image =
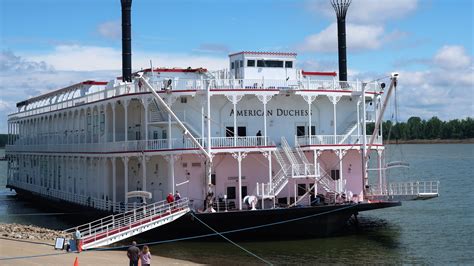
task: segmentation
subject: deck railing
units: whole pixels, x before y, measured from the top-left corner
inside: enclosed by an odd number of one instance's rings
[[[173,79],[170,86],[165,88],[164,83],[165,79],[152,81],[153,85],[158,92],[165,89],[174,90],[204,90],[208,87],[213,90],[242,89],[290,90],[311,90],[344,91],[362,91],[362,84],[360,81],[354,81],[340,82],[336,81],[304,79],[296,80],[274,79]],[[39,100],[28,105],[26,110],[21,110],[8,116],[18,118],[82,105],[106,99],[128,94],[146,92],[145,88],[138,86],[138,82],[132,84],[124,84],[111,87],[98,88],[98,90],[93,92],[86,92],[86,95],[76,96],[77,91],[73,91],[69,94],[61,94],[54,96],[49,99]],[[374,82],[366,84],[366,91],[371,92],[376,92],[378,84]],[[52,98],[57,102],[51,102]]]
[[[390,183],[387,191],[388,195],[411,195],[434,194],[439,194],[439,181],[415,181],[413,182],[406,182],[394,183]]]
[[[300,136],[296,137],[296,141],[300,146],[311,145],[334,145],[343,144],[347,145],[362,144],[362,140],[363,136],[351,135],[352,136],[338,135],[316,135],[310,136],[306,135],[304,136]],[[374,144],[382,144],[382,137],[377,137],[374,142]],[[367,138],[366,144],[370,141],[370,136],[366,136]]]
[[[11,152],[63,152],[72,153],[77,152],[81,153],[86,152],[113,152],[136,151],[162,150],[173,149],[194,149],[198,147],[188,139],[184,138],[174,138],[169,140],[167,139],[140,140],[114,142],[92,143],[60,144],[22,145],[6,145],[6,151]],[[261,136],[249,136],[245,137],[215,137],[211,138],[211,144],[213,148],[252,147],[260,147],[265,145],[265,137]],[[197,139],[202,145],[207,146],[207,138],[199,138]]]

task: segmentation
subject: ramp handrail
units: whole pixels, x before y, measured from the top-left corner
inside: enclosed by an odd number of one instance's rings
[[[439,181],[414,181],[411,182],[390,183],[388,189],[388,195],[410,195],[431,194],[439,194]]]
[[[161,216],[168,213],[170,214],[176,210],[187,208],[189,200],[184,198],[168,204],[165,200],[146,205],[121,213],[108,216],[88,223],[64,230],[65,233],[74,233],[78,228],[84,240],[98,234],[105,233],[109,231],[125,227],[141,221],[147,219],[158,216]]]

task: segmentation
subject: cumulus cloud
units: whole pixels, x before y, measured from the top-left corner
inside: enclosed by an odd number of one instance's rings
[[[398,100],[400,116],[400,120],[405,120],[414,115],[427,119],[433,116],[437,116],[444,120],[470,117],[474,117],[474,73],[472,63],[472,57],[466,53],[464,47],[456,45],[447,45],[440,48],[431,58],[422,61],[431,68],[421,71],[415,71],[399,70],[400,76],[398,84]],[[364,76],[357,77],[363,80],[370,80],[382,74],[375,74],[370,77],[363,73]],[[386,114],[386,118],[390,118],[390,114]]]
[[[61,45],[56,47],[53,51],[44,54],[26,55],[24,56],[34,61],[44,61],[49,63],[57,70],[89,71],[106,70],[117,70],[121,69],[121,50],[117,48],[96,46],[68,45]],[[227,59],[223,57],[204,56],[195,54],[175,53],[151,53],[143,51],[135,51],[132,56],[132,67],[136,70],[149,67],[150,60],[153,61],[154,66],[167,67],[204,67],[210,69],[220,69],[228,66]]]
[[[352,23],[377,24],[394,19],[402,18],[412,13],[416,10],[418,4],[418,0],[399,0],[395,1],[391,0],[358,0],[356,1],[352,1],[347,14],[347,21]],[[315,13],[323,15],[330,19],[336,19],[335,13],[333,8],[327,1],[312,0],[307,2],[308,10]]]
[[[51,71],[53,70],[52,66],[48,65],[43,61],[38,62],[34,61],[29,61],[17,56],[11,51],[2,51],[0,54],[0,72],[6,72],[13,71],[11,72],[38,71]]]
[[[102,37],[107,39],[116,40],[121,38],[121,25],[120,21],[108,21],[98,25],[96,30],[98,34]]]
[[[434,57],[434,63],[438,66],[442,68],[451,69],[466,68],[471,65],[471,58],[466,52],[463,46],[455,45],[446,45],[439,50]]]
[[[357,52],[358,51],[378,49],[384,41],[383,37],[385,33],[384,27],[379,25],[370,25],[346,24],[347,40],[347,46],[349,51]],[[336,52],[338,48],[337,37],[337,24],[333,23],[319,33],[308,36],[303,43],[297,46],[298,51],[308,52],[310,51],[317,52]]]

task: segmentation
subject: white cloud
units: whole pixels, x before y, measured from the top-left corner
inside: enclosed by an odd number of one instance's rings
[[[355,51],[372,50],[380,48],[384,40],[384,33],[385,35],[384,27],[379,25],[368,25],[350,24],[350,23],[346,25],[347,41],[347,46],[349,51]],[[323,52],[336,52],[338,48],[337,37],[337,24],[333,23],[321,32],[307,37],[302,44],[298,46],[298,50],[308,52],[308,51]]]
[[[117,70],[121,69],[121,50],[109,47],[72,45],[61,45],[56,47],[53,51],[44,54],[28,55],[22,55],[32,61],[44,61],[53,66],[56,70],[73,71],[86,71],[109,70]],[[228,63],[227,58],[221,57],[206,56],[180,53],[152,53],[141,51],[137,51],[132,54],[132,59],[133,69],[138,70],[144,68],[148,68],[150,64],[150,60],[153,60],[154,66],[167,67],[204,67],[212,70],[226,68]]]
[[[121,38],[121,25],[120,21],[108,21],[98,25],[96,30],[99,35],[107,39],[109,39],[116,40]]]
[[[418,0],[413,0],[355,0],[357,1],[352,1],[347,13],[346,18],[348,22],[358,23],[379,24],[386,21],[402,18],[410,14],[415,11],[418,5]],[[326,1],[312,0],[314,1],[308,1],[309,10],[318,14],[322,14],[331,19],[336,19],[335,11],[331,5]]]
[[[469,55],[467,55],[465,50],[463,46],[451,45],[446,45],[439,50],[434,57],[434,63],[438,66],[442,68],[450,69],[465,68],[469,67],[471,63],[471,59]]]

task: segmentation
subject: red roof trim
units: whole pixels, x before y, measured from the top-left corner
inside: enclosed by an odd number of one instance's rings
[[[189,73],[193,73],[198,72],[202,73],[203,72],[207,72],[208,70],[204,68],[186,68],[188,69],[175,68],[169,69],[171,68],[157,68],[152,70],[154,71],[152,72],[174,72]],[[149,68],[147,69],[142,70],[140,71],[147,72],[151,72],[151,69]]]
[[[287,56],[296,56],[297,54],[298,53],[286,52],[266,52],[248,51],[240,51],[242,52],[232,53],[234,54],[229,54],[229,57],[240,54],[245,54],[262,55],[270,55]]]
[[[302,74],[302,75],[307,76],[331,76],[335,77],[337,75],[336,72],[318,72],[304,71],[303,69]]]
[[[88,80],[83,82],[80,84],[87,85],[107,85],[108,82],[95,81],[91,80]]]

